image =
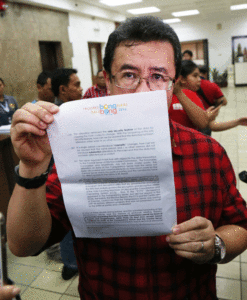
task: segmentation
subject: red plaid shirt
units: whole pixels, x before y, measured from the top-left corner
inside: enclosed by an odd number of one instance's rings
[[[96,83],[96,85],[89,88],[85,93],[83,97],[83,99],[91,98],[100,97],[108,96],[107,89],[106,87],[102,88],[100,88]]]
[[[79,271],[79,290],[81,299],[116,300],[153,300],[168,299],[181,300],[207,300],[216,299],[216,265],[205,264],[201,265],[192,262],[175,254],[174,250],[169,247],[166,241],[166,236],[94,239],[86,238],[77,238],[73,235],[74,245]],[[236,224],[247,229],[247,213],[246,204],[236,188],[236,180],[232,166],[223,148],[214,140],[194,130],[185,128],[171,120],[171,129],[174,175],[175,181],[178,224],[197,216],[201,216],[210,220],[215,228],[228,224]],[[55,167],[47,180],[47,199],[53,221],[52,233],[45,247],[60,241],[66,233],[72,227],[66,213],[63,201],[60,183],[57,176]]]

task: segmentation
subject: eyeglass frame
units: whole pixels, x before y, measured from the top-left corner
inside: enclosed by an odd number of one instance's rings
[[[149,78],[145,78],[140,76],[137,74],[137,77],[139,77],[139,80],[136,87],[134,88],[122,87],[116,84],[116,83],[115,79],[117,74],[122,72],[118,72],[114,75],[110,75],[110,78],[114,80],[114,85],[117,87],[121,88],[121,89],[136,90],[139,85],[140,85],[141,79],[145,79],[148,86],[151,91],[152,91],[154,90],[150,88]],[[163,90],[167,90],[167,91],[171,90],[171,89],[175,82],[175,79],[173,79],[169,76],[166,75],[164,76],[169,78],[168,88]],[[170,84],[170,88],[169,86]]]

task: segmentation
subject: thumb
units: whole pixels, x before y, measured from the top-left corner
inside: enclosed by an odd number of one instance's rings
[[[205,111],[210,112],[216,108],[213,106],[211,106]]]
[[[20,293],[20,288],[15,287],[17,286],[5,285],[7,286],[0,287],[0,300],[12,300],[12,298],[16,296],[16,295]]]

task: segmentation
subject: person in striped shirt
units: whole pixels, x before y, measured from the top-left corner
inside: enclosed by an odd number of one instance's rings
[[[107,90],[104,76],[103,71],[104,70],[99,70],[97,73],[96,81],[96,85],[93,86],[88,89],[85,93],[83,97],[83,99],[91,98],[100,97],[108,96],[108,94]]]

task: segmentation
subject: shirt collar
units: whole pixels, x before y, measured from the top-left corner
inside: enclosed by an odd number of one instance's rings
[[[101,90],[105,91],[106,89],[106,87],[101,88],[96,84],[95,86],[96,90],[101,91]]]
[[[170,120],[170,128],[171,144],[173,154],[180,155],[182,155],[182,150],[180,145],[180,141],[178,129],[176,123],[174,121]]]
[[[54,103],[55,104],[58,106],[62,105],[64,103],[60,98],[56,97]]]

